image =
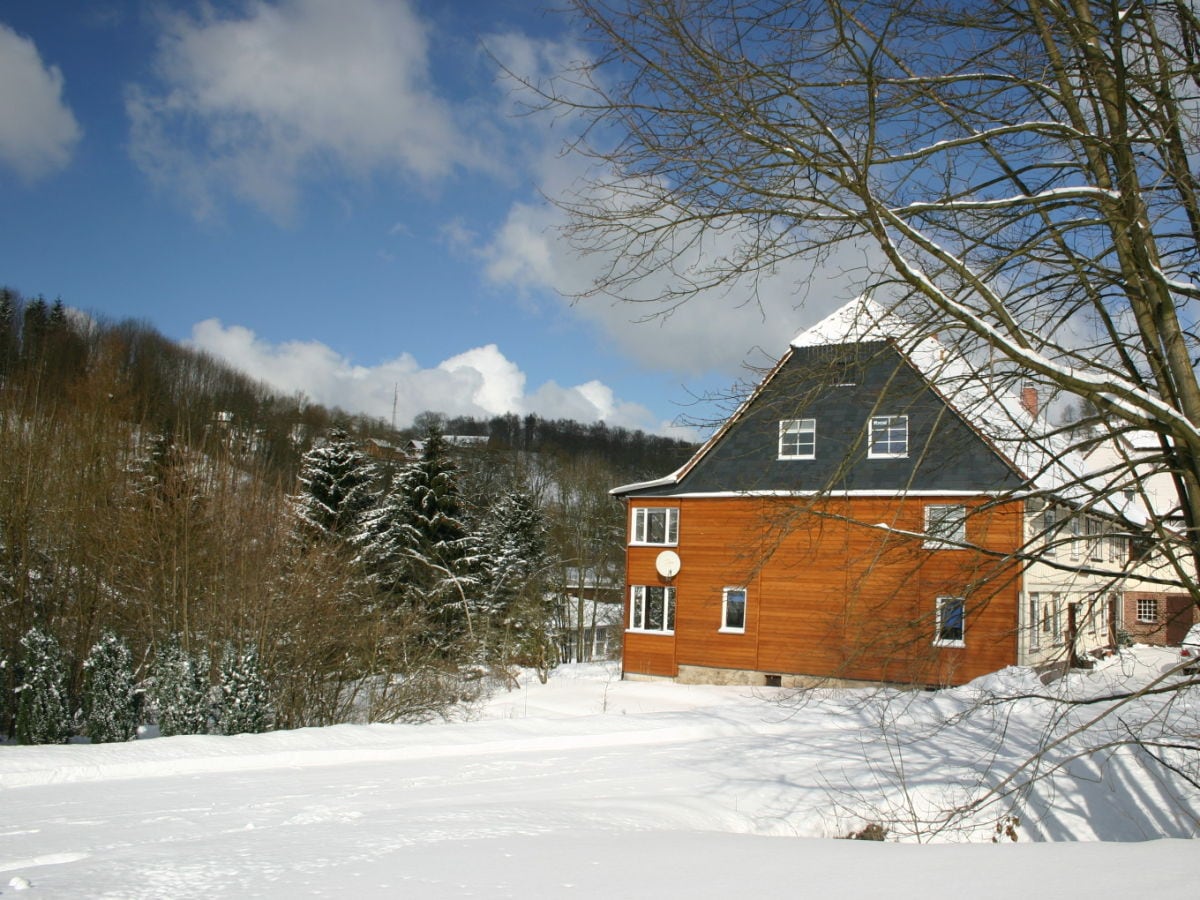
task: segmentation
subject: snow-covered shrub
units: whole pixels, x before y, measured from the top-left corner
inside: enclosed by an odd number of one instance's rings
[[[137,723],[137,697],[132,668],[132,656],[124,640],[110,632],[105,632],[91,649],[84,663],[83,712],[84,730],[93,743],[129,741],[135,734]]]
[[[21,639],[22,652],[19,684],[17,688],[17,709],[15,735],[19,743],[26,744],[64,743],[70,735],[70,708],[68,700],[66,671],[58,643],[53,636],[34,626]]]
[[[156,655],[149,693],[161,735],[205,734],[208,730],[209,706],[208,656],[202,652],[194,658],[187,653],[178,641],[172,641],[160,647]]]
[[[219,700],[217,723],[219,733],[226,735],[245,733],[259,733],[269,729],[271,712],[266,681],[262,676],[256,647],[251,644],[240,652],[231,644],[226,646],[220,663]]]

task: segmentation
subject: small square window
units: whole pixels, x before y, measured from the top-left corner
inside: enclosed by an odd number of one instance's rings
[[[966,507],[962,505],[931,505],[925,507],[925,529],[926,538],[922,546],[931,549],[961,549],[966,540]]]
[[[746,612],[746,588],[724,588],[723,595],[722,622],[720,631],[724,632],[741,633],[745,632]]]
[[[942,597],[937,599],[937,621],[934,644],[942,646],[964,646],[964,634],[965,602],[962,598]]]
[[[1144,599],[1145,598],[1136,600],[1137,618],[1139,622],[1152,623],[1157,623],[1159,620],[1158,605],[1158,600],[1154,598]]]
[[[678,541],[678,527],[679,509],[672,507],[635,507],[633,513],[631,544],[676,545]]]
[[[868,458],[902,458],[908,456],[908,416],[872,416],[869,425]]]
[[[779,447],[778,454],[780,459],[814,459],[816,430],[815,418],[783,420],[779,422]]]

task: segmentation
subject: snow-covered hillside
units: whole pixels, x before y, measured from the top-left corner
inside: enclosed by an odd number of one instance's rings
[[[1069,727],[1050,723],[1048,700],[978,705],[985,693],[1043,689],[1028,672],[1013,669],[964,688],[938,693],[822,692],[781,703],[779,691],[620,682],[611,668],[588,666],[559,669],[543,687],[534,679],[492,699],[477,721],[420,726],[350,726],[232,737],[175,737],[104,746],[0,747],[0,895],[30,897],[369,896],[450,897],[726,897],[745,893],[839,897],[918,896],[930,900],[963,893],[986,897],[1064,893],[1095,898],[1175,892],[1193,883],[1197,850],[1196,837],[1200,796],[1182,780],[1127,746],[1079,757],[1079,741],[1065,742],[1044,765],[1062,764],[1027,791],[977,814],[975,830],[939,830],[937,811],[976,797],[1036,746]],[[1055,686],[1081,696],[1101,693],[1113,683],[1144,680],[1170,665],[1170,653],[1143,649]],[[1200,696],[1180,702],[1129,705],[1120,716],[1197,732]],[[871,823],[885,824],[902,843],[827,840]],[[992,844],[993,822],[1002,814],[1019,816],[1018,841]],[[1071,716],[1081,722],[1097,710],[1084,706]]]

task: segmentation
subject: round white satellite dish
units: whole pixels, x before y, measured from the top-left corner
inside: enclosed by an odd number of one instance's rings
[[[675,551],[669,550],[665,550],[657,555],[655,566],[658,573],[665,578],[672,578],[679,572],[681,563],[679,555]]]

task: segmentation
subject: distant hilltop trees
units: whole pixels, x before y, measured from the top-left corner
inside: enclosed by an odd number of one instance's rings
[[[102,323],[62,305],[0,289],[0,741],[55,742],[79,733],[95,741],[127,739],[134,722],[155,725],[164,733],[238,731],[355,721],[428,720],[509,680],[514,666],[531,665],[543,672],[561,658],[586,659],[584,631],[600,614],[579,595],[583,579],[619,583],[624,527],[622,508],[607,495],[613,485],[674,470],[693,450],[687,443],[625,429],[516,415],[480,420],[425,413],[408,429],[287,397],[204,353],[174,344],[143,322]]]

